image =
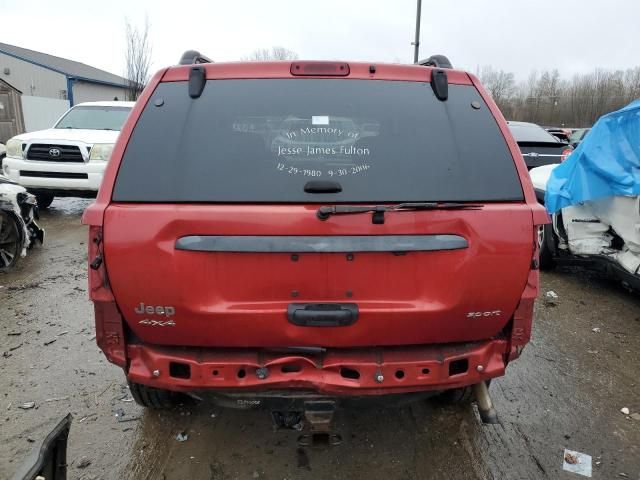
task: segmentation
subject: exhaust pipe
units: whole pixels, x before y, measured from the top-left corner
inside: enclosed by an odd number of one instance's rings
[[[483,381],[474,385],[474,391],[478,406],[480,416],[483,423],[488,424],[498,424],[499,422],[498,417],[490,396],[486,382]]]

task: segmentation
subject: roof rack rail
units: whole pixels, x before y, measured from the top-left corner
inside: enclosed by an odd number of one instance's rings
[[[213,60],[203,55],[199,52],[195,50],[187,50],[182,56],[179,62],[179,65],[186,65],[208,63],[213,63]]]
[[[418,61],[417,63],[422,66],[430,66],[438,68],[451,69],[453,68],[452,64],[446,56],[442,55],[433,55],[428,58]]]

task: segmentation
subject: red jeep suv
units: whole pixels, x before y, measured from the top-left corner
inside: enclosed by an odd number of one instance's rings
[[[420,398],[441,393],[460,399],[475,396],[484,419],[493,419],[487,381],[501,375],[530,339],[534,298],[538,290],[538,227],[549,220],[536,199],[521,153],[495,103],[473,75],[450,68],[441,55],[416,65],[304,61],[283,62],[215,63],[190,50],[179,65],[158,71],[139,98],[115,145],[97,200],[85,213],[82,221],[89,226],[89,290],[95,309],[97,343],[109,360],[124,369],[136,402],[149,407],[169,407],[183,393],[245,407],[269,404],[278,422],[298,428],[307,422],[315,431],[326,429],[335,405],[354,398]]]

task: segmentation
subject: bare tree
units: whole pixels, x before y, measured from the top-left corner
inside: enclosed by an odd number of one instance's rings
[[[497,103],[510,98],[514,93],[516,89],[515,78],[513,73],[494,69],[490,66],[483,66],[479,73],[480,80],[487,89]]]
[[[511,100],[516,91],[516,86],[514,74],[510,72],[506,72],[502,70],[496,70],[489,66],[484,66],[478,69],[478,75],[481,81],[502,111],[504,115],[511,116],[515,106]]]
[[[298,54],[295,52],[284,47],[279,46],[275,46],[270,49],[262,48],[264,49],[256,49],[247,56],[242,57],[242,61],[257,61],[280,60],[293,60],[298,59]]]
[[[145,17],[144,28],[141,30],[131,24],[128,19],[125,21],[127,50],[125,60],[125,76],[128,81],[127,92],[127,96],[128,100],[136,100],[148,82],[150,76],[150,72],[152,53],[152,48],[149,41],[149,22],[147,17]]]
[[[569,79],[563,79],[557,70],[544,71],[540,72],[532,71],[527,80],[516,85],[512,74],[487,67],[477,68],[477,74],[507,119],[531,122],[547,126],[584,127],[590,126],[602,115],[620,108],[632,101],[640,98],[640,66],[624,70],[613,70],[596,69],[589,73],[577,74]]]
[[[624,76],[625,94],[625,100],[627,103],[633,100],[640,98],[640,67],[636,67],[633,69],[629,69],[625,72]]]

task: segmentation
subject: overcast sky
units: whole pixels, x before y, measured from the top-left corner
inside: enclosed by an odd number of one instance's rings
[[[0,0],[0,41],[79,61],[119,74],[124,72],[124,23],[127,16],[133,24],[142,25],[147,14],[151,25],[150,32],[153,49],[153,70],[176,63],[184,50],[197,49],[216,60],[237,60],[257,48],[283,46],[295,51],[304,59],[335,59],[398,62],[411,62],[413,58],[412,42],[415,28],[416,0],[242,0],[230,1],[106,0],[102,1],[72,0],[41,1],[19,0]],[[531,70],[558,68],[565,77],[597,67],[619,69],[640,65],[640,0],[423,0],[420,58],[436,53],[446,54],[455,66],[475,71],[479,65],[488,65],[514,72],[519,80],[525,79]]]

